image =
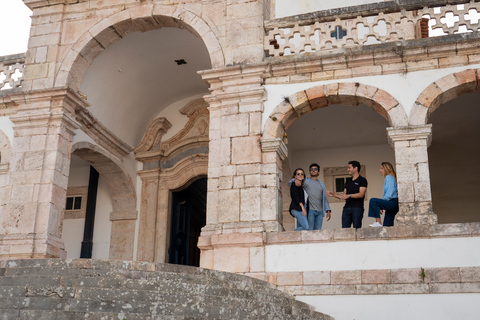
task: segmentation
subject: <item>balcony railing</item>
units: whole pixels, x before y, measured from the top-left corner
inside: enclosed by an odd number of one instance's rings
[[[25,54],[15,54],[17,55],[0,56],[0,91],[18,88],[20,87],[23,79],[25,58]]]
[[[264,41],[264,48],[267,56],[273,57],[304,54],[304,53],[356,47],[397,41],[410,40],[426,37],[448,35],[467,32],[475,32],[479,31],[480,3],[472,1],[468,3],[457,5],[447,5],[440,7],[427,7],[417,10],[383,13],[382,12],[367,16],[368,13],[362,12],[363,16],[320,22],[289,20],[283,23],[267,23],[265,27],[268,33]]]

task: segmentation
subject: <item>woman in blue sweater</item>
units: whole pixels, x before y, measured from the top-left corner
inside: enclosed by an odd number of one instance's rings
[[[385,216],[383,226],[388,227],[394,225],[394,219],[399,210],[398,199],[398,193],[395,170],[390,162],[382,162],[380,169],[380,174],[385,177],[383,191],[382,199],[376,198],[370,198],[368,217],[373,217],[377,221],[369,226],[374,227],[380,227],[382,226],[380,217],[381,211],[385,210]]]

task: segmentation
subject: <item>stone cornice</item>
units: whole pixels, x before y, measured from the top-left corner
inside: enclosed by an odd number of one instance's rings
[[[400,41],[345,49],[341,49],[305,54],[299,57],[298,55],[265,58],[267,65],[265,77],[266,84],[279,84],[350,78],[360,76],[368,76],[418,71],[461,66],[478,63],[478,60],[474,58],[480,46],[480,33],[464,33],[447,36],[427,38],[405,41]]]
[[[288,157],[288,150],[282,139],[278,138],[273,138],[275,139],[263,139],[261,140],[261,144],[262,152],[277,152],[281,159],[282,160],[283,160]]]
[[[264,24],[266,30],[270,30],[276,27],[285,27],[292,26],[295,24],[306,25],[311,24],[316,22],[333,21],[337,19],[343,19],[354,18],[358,16],[369,16],[381,13],[386,13],[399,12],[402,10],[412,10],[421,9],[425,7],[444,6],[448,4],[459,4],[471,2],[470,0],[397,0],[393,1],[389,1],[365,4],[319,11],[303,14],[281,18],[270,21],[266,21]]]
[[[423,139],[427,141],[427,146],[431,145],[432,131],[432,124],[425,124],[427,125],[416,126],[412,126],[404,128],[393,128],[391,127],[387,128],[388,138],[390,144],[393,145],[394,142],[401,141],[416,140]]]
[[[69,88],[41,90],[24,92],[22,91],[10,94],[8,100],[4,100],[8,113],[4,110],[2,114],[6,115],[13,114],[10,119],[17,125],[24,121],[29,121],[31,126],[33,121],[39,123],[43,122],[55,115],[59,116],[59,111],[54,110],[60,106],[63,108],[66,114],[72,115],[65,118],[70,124],[72,130],[80,128],[97,143],[114,154],[119,157],[125,156],[134,149],[119,138],[97,120],[86,108],[90,105],[80,95]],[[38,104],[42,107],[32,107],[32,102],[40,102],[43,101],[50,101],[47,108],[42,103]]]

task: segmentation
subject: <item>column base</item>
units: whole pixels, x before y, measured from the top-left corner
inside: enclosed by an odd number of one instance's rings
[[[0,240],[0,260],[11,259],[20,259],[43,258],[66,258],[66,253],[63,241],[57,237],[40,235],[42,236],[24,235],[15,234],[11,235],[4,235]]]
[[[433,212],[432,208],[432,204],[429,200],[424,202],[408,203],[399,203],[400,210],[395,219],[395,225],[417,225],[424,224],[433,225],[438,223],[437,215]]]

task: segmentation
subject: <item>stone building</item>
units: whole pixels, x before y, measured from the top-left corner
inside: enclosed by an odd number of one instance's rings
[[[480,274],[480,199],[474,186],[480,175],[478,159],[480,67],[479,2],[460,0],[333,1],[329,0],[22,0],[33,12],[27,53],[0,57],[0,254],[3,259],[48,258],[88,258],[185,264],[246,275],[263,280],[338,319],[385,319],[385,314],[394,311],[391,319],[475,319],[480,311]],[[294,222],[287,211],[289,200],[287,184],[293,169],[315,162],[321,164],[321,177],[330,191],[346,176],[345,165],[351,160],[359,160],[369,184],[367,198],[381,196],[383,181],[377,170],[383,160],[396,164],[400,209],[393,228],[339,229],[342,203],[332,201],[332,220],[324,224],[324,230],[294,232]],[[364,226],[374,221],[364,217]]]

